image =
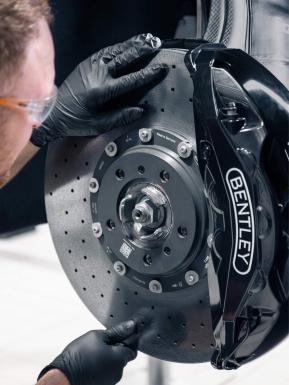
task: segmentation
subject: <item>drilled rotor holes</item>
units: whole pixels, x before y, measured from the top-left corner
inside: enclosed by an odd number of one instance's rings
[[[172,87],[171,90],[173,92],[175,92],[175,88]]]
[[[193,99],[191,98],[189,98],[189,102],[192,103],[193,103]]]
[[[78,269],[74,269],[75,273],[79,272],[78,271]]]
[[[108,272],[106,273],[111,274],[111,271],[109,270],[106,271]]]
[[[165,112],[165,109],[163,108],[161,108],[161,112]]]
[[[88,166],[89,164],[89,162],[87,160],[85,163],[85,166]]]
[[[83,291],[86,291],[87,290],[86,287],[83,287]]]
[[[120,292],[120,288],[116,288],[116,291],[119,292]]]
[[[203,324],[202,322],[200,325],[201,328],[204,328],[205,326],[204,322]]]
[[[114,315],[112,314],[111,313],[110,318],[114,318]]]
[[[128,306],[128,302],[126,301],[125,300],[124,305]]]
[[[74,189],[71,189],[71,193],[74,193]]]
[[[123,180],[125,178],[125,174],[124,170],[120,169],[118,169],[115,174],[117,179],[119,180]]]
[[[94,275],[92,275],[92,279],[95,279],[97,277]]]
[[[176,65],[172,65],[172,68],[175,69],[176,69]]]
[[[87,202],[87,199],[85,198],[83,198],[83,202]]]
[[[87,260],[87,256],[83,256],[84,260]]]
[[[70,213],[67,211],[65,211],[65,214],[68,215]]]
[[[197,345],[196,347],[196,344],[193,343],[192,345],[192,349],[196,349]]]
[[[58,174],[54,174],[54,178],[57,179],[58,178]]]
[[[85,224],[85,220],[82,219],[81,222],[83,224]]]
[[[161,170],[160,176],[161,180],[163,183],[167,183],[170,179],[170,175],[167,171],[163,170],[162,172]]]

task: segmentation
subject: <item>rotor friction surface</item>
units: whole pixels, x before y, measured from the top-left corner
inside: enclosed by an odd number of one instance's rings
[[[190,362],[195,363],[209,361],[214,347],[210,314],[207,280],[204,275],[196,285],[175,292],[161,293],[153,293],[131,281],[125,276],[116,273],[112,263],[98,239],[93,235],[89,183],[100,157],[103,153],[105,146],[125,132],[151,126],[167,129],[176,133],[181,132],[185,138],[195,144],[194,133],[194,121],[192,101],[193,93],[193,85],[184,63],[185,50],[162,50],[152,61],[166,63],[170,69],[168,76],[144,96],[140,103],[147,105],[148,113],[145,118],[124,129],[115,130],[100,137],[91,139],[71,138],[51,145],[49,149],[46,170],[46,204],[48,220],[54,243],[61,263],[76,292],[95,317],[107,327],[128,319],[138,313],[146,315],[139,347],[141,351],[160,359],[178,362]]]

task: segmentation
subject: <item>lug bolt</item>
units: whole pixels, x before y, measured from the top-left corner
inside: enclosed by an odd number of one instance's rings
[[[98,179],[92,178],[91,177],[89,184],[89,191],[92,193],[97,193],[99,190],[99,184],[97,180]]]
[[[103,234],[101,223],[93,223],[92,225],[92,229],[93,233],[96,238],[100,238]]]
[[[162,293],[162,286],[160,282],[156,280],[152,280],[151,282],[150,280],[149,286],[149,290],[154,293]]]
[[[143,128],[145,129],[140,129],[139,132],[139,136],[140,140],[144,143],[147,143],[151,141],[153,135],[152,133],[152,129],[147,129]]]
[[[199,282],[199,276],[197,272],[190,270],[192,271],[187,271],[185,275],[185,279],[186,283],[190,286],[194,286],[195,284]]]
[[[110,142],[110,144],[109,142],[105,148],[105,151],[107,155],[107,156],[112,157],[116,156],[118,149],[116,143],[112,142]]]
[[[124,263],[120,261],[118,261],[114,263],[114,269],[118,275],[124,276],[126,273],[126,267]]]
[[[179,143],[177,151],[178,151],[178,155],[182,158],[189,158],[191,156],[193,149],[193,147],[191,143],[187,142],[183,142]]]

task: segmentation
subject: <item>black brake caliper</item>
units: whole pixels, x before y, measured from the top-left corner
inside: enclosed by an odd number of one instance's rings
[[[280,280],[278,289],[271,284],[269,278],[277,260],[289,258],[282,246],[282,217],[279,209],[288,198],[288,187],[286,182],[281,195],[278,186],[272,181],[266,168],[266,149],[271,141],[277,143],[278,153],[283,169],[281,178],[287,178],[288,166],[287,148],[288,136],[289,92],[270,72],[244,52],[210,44],[204,44],[188,53],[186,62],[195,86],[194,97],[195,125],[199,166],[204,183],[207,200],[214,227],[208,242],[211,256],[208,269],[209,289],[216,348],[212,358],[212,364],[219,369],[233,369],[250,359],[274,325],[278,316],[281,304],[286,300],[287,292]],[[283,297],[277,294],[278,290],[283,293]]]

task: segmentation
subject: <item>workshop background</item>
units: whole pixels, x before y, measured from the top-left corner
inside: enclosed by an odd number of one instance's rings
[[[1,309],[0,332],[0,383],[4,385],[19,385],[34,384],[39,371],[49,362],[72,340],[91,329],[102,327],[83,304],[71,286],[61,267],[52,243],[45,215],[43,182],[44,178],[45,149],[6,187],[0,191],[0,233],[4,235],[0,242],[0,269],[1,273],[0,286]],[[53,30],[56,48],[57,85],[59,85],[78,63],[98,49],[142,32],[150,32],[162,38],[174,36],[177,30],[185,28],[187,33],[191,38],[195,33],[194,15],[195,11],[195,1],[167,0],[128,0],[124,1],[108,0],[55,0],[51,2],[55,15]],[[289,373],[287,365],[289,346],[289,338],[268,354],[235,372],[218,372],[208,364],[197,365],[164,363],[167,384],[230,385],[265,385],[269,384],[284,385],[289,383]],[[140,353],[137,360],[129,365],[121,383],[128,385],[138,383],[142,385],[150,383],[148,372],[148,357]]]

